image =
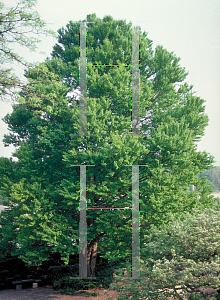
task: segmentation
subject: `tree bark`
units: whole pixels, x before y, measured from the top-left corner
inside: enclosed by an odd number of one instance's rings
[[[95,277],[95,271],[96,263],[97,253],[98,243],[97,241],[93,241],[93,242],[88,243],[87,250],[87,276],[93,275],[91,276],[94,277]]]
[[[87,243],[87,276],[90,276],[95,277],[95,272],[96,262],[97,256],[98,242],[99,237],[104,235],[105,233],[106,232],[99,234],[98,234],[96,238],[92,241]],[[88,218],[88,226],[93,226],[94,224],[94,218]],[[90,176],[91,184],[92,185],[96,184],[95,183],[95,175],[91,177]],[[97,204],[97,202],[99,199],[95,194],[94,199],[94,203]],[[99,185],[101,184],[99,183],[98,183]]]
[[[98,244],[96,239],[88,243],[87,246],[87,276],[90,276],[95,277],[96,258],[97,256],[97,248]],[[88,221],[88,226],[93,226],[94,224],[94,220],[93,218],[89,218]],[[94,185],[95,180],[95,176],[91,176],[93,177],[90,177],[91,183],[91,185]]]

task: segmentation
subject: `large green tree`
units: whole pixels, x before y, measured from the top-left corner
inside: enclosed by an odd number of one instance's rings
[[[26,262],[39,264],[48,258],[48,251],[58,251],[67,263],[70,254],[78,253],[79,221],[79,168],[71,165],[95,165],[87,168],[87,207],[132,207],[132,169],[123,165],[147,165],[140,168],[139,184],[140,188],[140,247],[144,240],[144,235],[152,224],[159,227],[170,220],[168,213],[177,214],[189,211],[194,207],[211,207],[214,201],[212,196],[208,196],[213,190],[196,176],[204,170],[212,167],[214,159],[205,152],[198,152],[195,144],[204,134],[208,121],[203,100],[192,93],[192,87],[183,82],[187,74],[179,64],[180,59],[160,46],[152,51],[152,42],[147,37],[146,32],[140,34],[140,136],[125,136],[130,133],[131,115],[131,67],[87,67],[87,126],[89,136],[77,136],[79,129],[79,106],[75,97],[68,97],[68,93],[79,86],[79,39],[80,23],[69,22],[66,27],[59,30],[58,43],[53,47],[52,57],[34,69],[29,69],[26,75],[29,81],[29,91],[23,91],[19,104],[14,106],[13,112],[4,119],[12,132],[4,138],[5,145],[13,144],[19,148],[14,154],[18,159],[20,181],[4,188],[5,192],[18,206],[13,208],[8,216],[3,218],[1,232],[3,238],[20,244],[20,248],[13,250]],[[120,258],[130,259],[131,251],[131,210],[98,211],[87,209],[88,241],[88,274],[95,274],[96,255],[99,253],[110,261],[116,261]],[[132,60],[132,24],[121,20],[117,21],[108,15],[101,20],[94,14],[87,16],[88,25],[87,34],[87,63],[97,64],[130,64]],[[190,193],[188,187],[193,184],[199,188]],[[55,246],[49,248],[49,243]],[[73,239],[76,243],[73,248]]]
[[[0,65],[1,63],[0,72],[0,99],[3,100],[7,95],[16,99],[15,94],[16,88],[22,88],[26,84],[13,72],[13,68],[16,64],[20,66],[27,67],[31,65],[14,50],[15,46],[19,46],[24,47],[32,51],[35,51],[39,42],[39,34],[51,34],[55,36],[54,32],[46,28],[46,23],[40,17],[37,11],[35,11],[37,0],[19,0],[15,7],[7,7],[4,3],[0,2]]]

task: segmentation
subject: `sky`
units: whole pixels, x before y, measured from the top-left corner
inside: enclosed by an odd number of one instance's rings
[[[220,0],[137,0],[133,1],[125,0],[61,0],[38,0],[36,8],[42,19],[46,21],[49,28],[55,31],[64,26],[70,21],[77,21],[85,19],[88,14],[96,13],[96,16],[102,19],[106,15],[111,15],[115,20],[123,19],[128,23],[131,21],[133,26],[140,26],[142,31],[148,32],[148,38],[152,40],[154,49],[157,45],[163,45],[164,48],[181,58],[180,65],[186,69],[189,74],[186,79],[187,83],[194,86],[193,91],[200,97],[205,100],[206,113],[209,118],[209,124],[206,128],[205,133],[198,145],[197,151],[206,151],[215,157],[215,166],[220,166],[220,139],[219,135],[220,129]],[[43,50],[46,54],[34,53],[29,53],[28,50],[15,48],[17,52],[30,62],[43,62],[50,54],[56,42],[55,38],[44,37],[41,44],[39,46],[39,50]],[[2,140],[4,134],[8,133],[7,126],[2,120],[0,120],[0,156],[11,157],[14,147],[4,147]],[[12,112],[11,103],[1,103],[0,118],[1,119],[8,113]],[[14,6],[16,0],[1,1],[9,6]],[[22,77],[23,71],[20,67],[16,72]]]

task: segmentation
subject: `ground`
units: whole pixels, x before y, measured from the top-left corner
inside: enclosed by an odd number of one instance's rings
[[[53,290],[52,286],[47,286],[35,288],[27,288],[23,289],[20,291],[16,291],[16,289],[12,289],[0,290],[0,300],[87,300],[85,299],[92,300],[106,300],[107,298],[108,297],[113,296],[112,300],[115,300],[118,292],[114,290],[112,291],[108,291],[108,290],[104,288],[94,288],[83,292],[81,291],[76,291],[74,295],[73,296],[69,295],[62,295],[58,293],[60,292]],[[92,296],[88,297],[84,297],[90,293],[88,292],[95,292],[95,291],[99,293],[100,295],[96,297]],[[105,295],[102,291],[107,290],[109,295],[109,296]]]

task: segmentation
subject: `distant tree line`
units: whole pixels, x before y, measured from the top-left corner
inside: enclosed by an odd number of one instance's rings
[[[205,177],[210,181],[209,184],[213,189],[215,193],[220,191],[220,166],[219,166],[212,169],[203,171],[202,173],[198,174],[198,178]]]

